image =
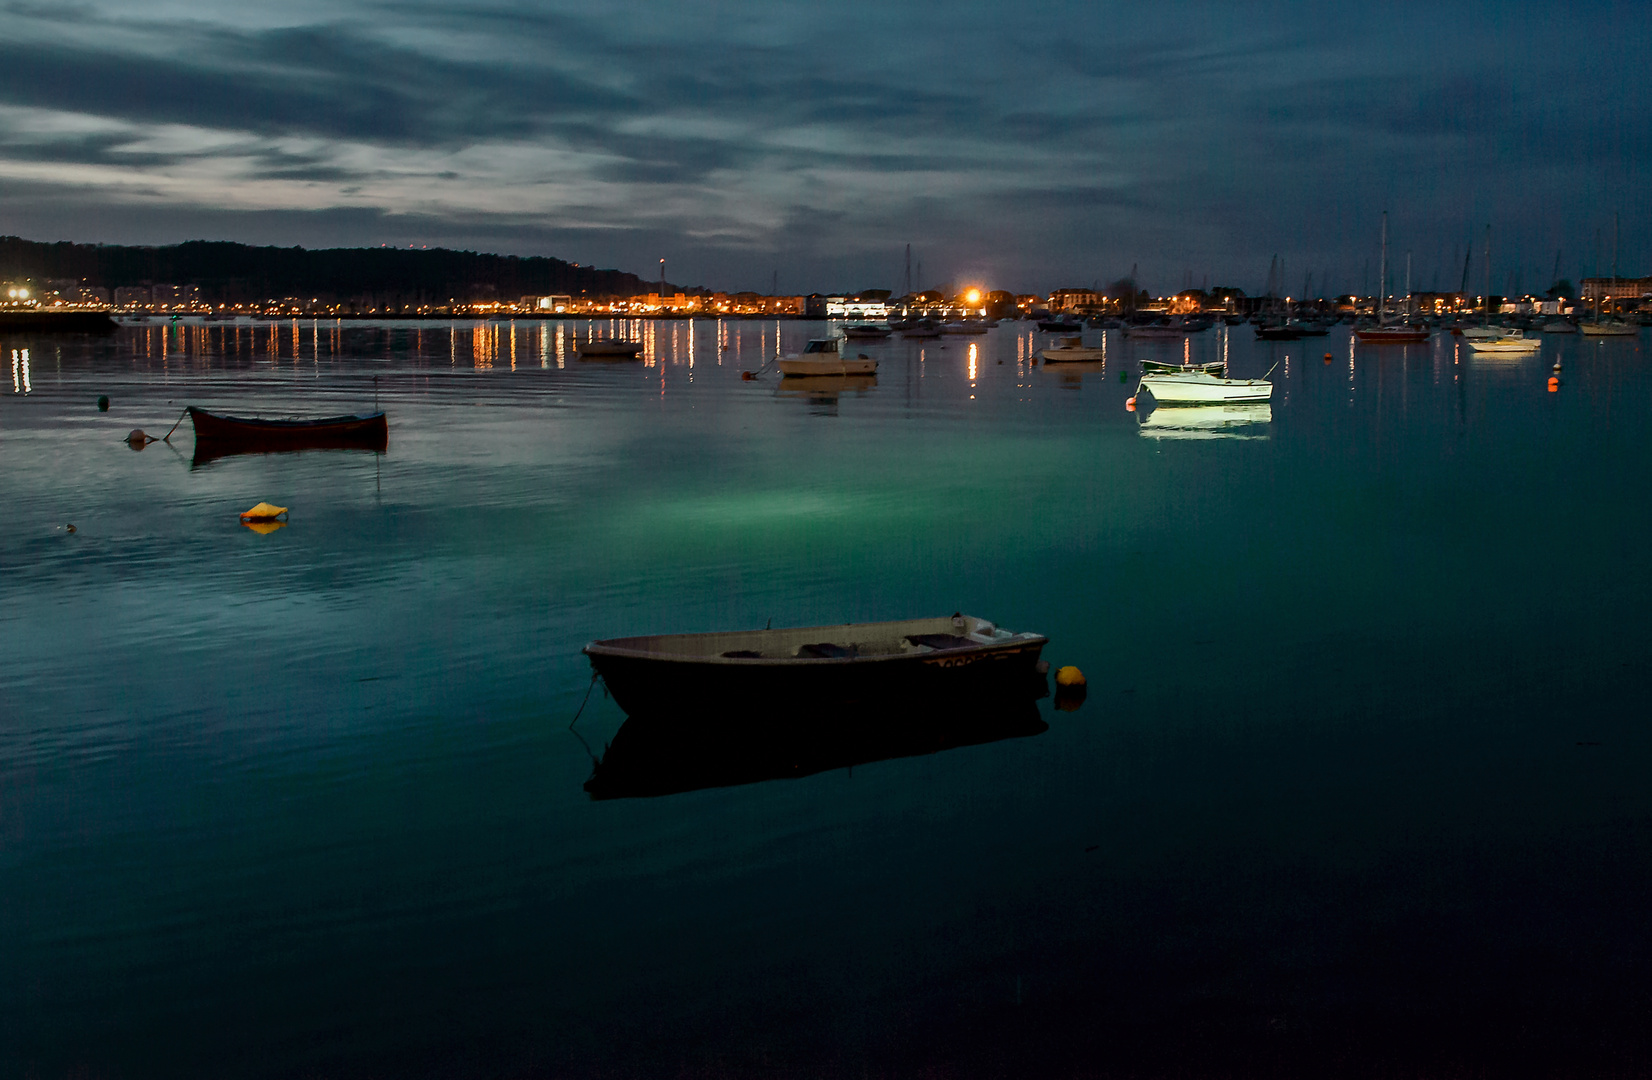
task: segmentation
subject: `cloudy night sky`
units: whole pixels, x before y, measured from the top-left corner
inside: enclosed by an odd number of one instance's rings
[[[1594,269],[1610,273],[1613,212],[1621,212],[1622,271],[1649,273],[1652,23],[1644,6],[1513,2],[1345,5],[656,3],[293,2],[261,7],[215,0],[0,4],[0,235],[160,245],[199,237],[309,247],[414,244],[553,256],[654,276],[663,256],[672,282],[766,292],[776,271],[782,292],[901,286],[904,244],[923,265],[917,287],[968,281],[1029,292],[1109,280],[1139,264],[1142,285],[1161,292],[1208,282],[1260,291],[1276,253],[1291,291],[1312,271],[1317,291],[1359,289],[1375,271],[1381,211],[1390,210],[1396,263],[1412,251],[1418,288],[1457,287],[1464,245],[1493,225],[1495,288],[1543,289],[1560,251],[1564,277]]]

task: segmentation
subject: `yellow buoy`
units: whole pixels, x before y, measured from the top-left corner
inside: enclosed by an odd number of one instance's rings
[[[261,502],[248,510],[240,514],[241,521],[270,521],[288,512],[288,508],[275,506],[266,502]]]
[[[1065,687],[1074,687],[1086,685],[1085,677],[1079,668],[1069,665],[1061,668],[1057,671],[1055,680],[1058,686]]]

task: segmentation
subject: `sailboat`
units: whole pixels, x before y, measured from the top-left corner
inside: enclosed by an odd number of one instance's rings
[[[1386,278],[1388,247],[1388,218],[1386,210],[1383,215],[1381,272],[1379,277],[1378,326],[1355,329],[1355,339],[1362,344],[1374,345],[1423,343],[1427,340],[1428,332],[1427,328],[1402,325],[1391,327],[1387,325],[1387,309]]]
[[[1616,317],[1606,320],[1602,318],[1604,304],[1598,277],[1596,283],[1596,309],[1594,322],[1584,322],[1579,328],[1584,335],[1595,337],[1630,337],[1638,335],[1640,327]],[[1616,300],[1618,230],[1616,214],[1614,220],[1613,277],[1613,299]]]
[[[1486,231],[1485,252],[1485,288],[1482,326],[1464,328],[1461,335],[1471,343],[1476,341],[1485,342],[1495,341],[1505,336],[1505,330],[1501,327],[1495,327],[1490,324],[1491,278],[1491,261],[1490,254],[1491,228],[1488,223]]]

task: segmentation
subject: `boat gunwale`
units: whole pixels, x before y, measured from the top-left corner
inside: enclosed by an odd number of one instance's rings
[[[917,623],[938,621],[933,618],[872,623],[855,623],[783,628],[775,630],[720,631],[638,636],[596,640],[588,643],[581,651],[589,657],[611,657],[675,663],[754,667],[813,666],[915,661],[1022,649],[1032,645],[1042,647],[1048,644],[1047,636],[1031,632],[1019,632],[1005,639],[944,648],[928,646],[900,652],[838,657],[762,656],[751,657],[665,652],[627,646],[619,643],[628,642],[717,638],[738,634],[784,633],[790,635],[810,635],[818,631],[826,639],[847,629],[859,631],[908,626]],[[967,616],[975,624],[989,621]]]
[[[207,417],[210,422],[238,425],[250,428],[279,431],[302,431],[322,427],[368,426],[384,420],[386,416],[383,410],[318,418],[279,418],[243,417],[213,412],[198,406],[190,405],[185,407],[192,420],[198,415]]]

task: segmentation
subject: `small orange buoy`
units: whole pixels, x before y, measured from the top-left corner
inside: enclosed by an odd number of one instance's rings
[[[1559,391],[1560,380],[1556,377],[1551,376],[1548,380],[1548,389],[1551,393]]]
[[[1332,353],[1328,352],[1324,354],[1323,362],[1328,364],[1332,361],[1333,357]]]
[[[1065,687],[1076,687],[1086,685],[1086,680],[1080,669],[1075,666],[1068,665],[1058,669],[1055,680],[1058,686]]]
[[[1132,412],[1136,410],[1136,397],[1132,397],[1126,400],[1125,406],[1126,410]]]
[[[240,520],[245,521],[271,521],[288,512],[288,508],[275,506],[266,502],[260,502],[259,504],[240,514]]]

